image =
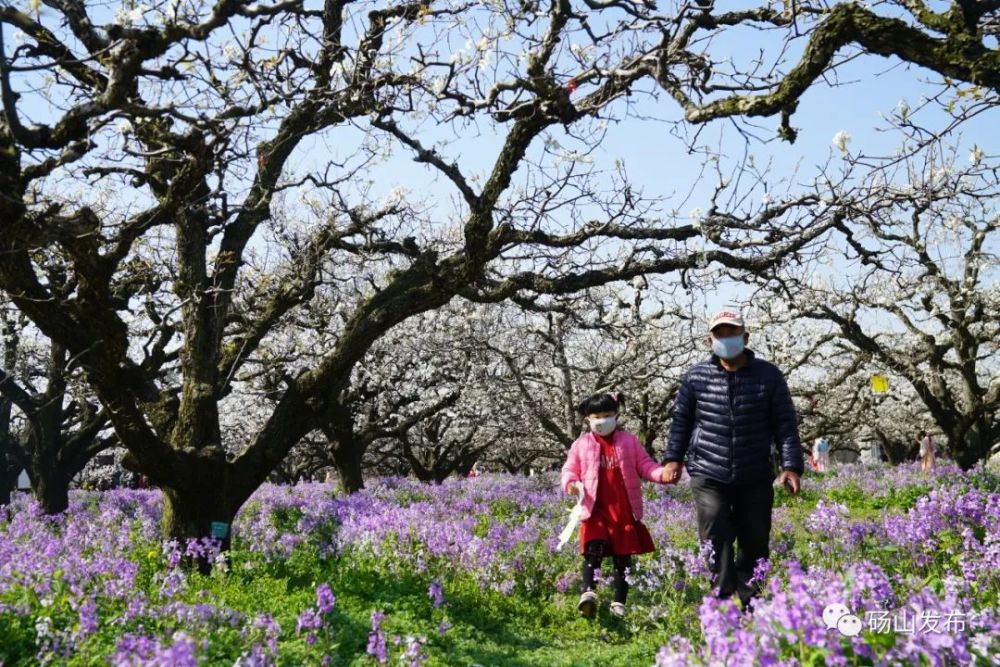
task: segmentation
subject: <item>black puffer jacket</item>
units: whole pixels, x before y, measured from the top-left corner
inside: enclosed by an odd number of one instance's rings
[[[689,474],[732,483],[774,479],[770,459],[772,441],[779,447],[782,468],[802,474],[803,456],[798,434],[796,413],[783,373],[773,364],[756,358],[752,351],[746,350],[748,362],[736,372],[727,372],[720,364],[716,356],[693,367],[684,377],[675,403],[664,462],[687,460],[686,465]]]

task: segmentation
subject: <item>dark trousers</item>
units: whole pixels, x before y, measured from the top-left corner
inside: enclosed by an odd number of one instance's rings
[[[719,590],[719,598],[727,598],[736,592],[745,605],[758,590],[755,585],[752,589],[749,583],[758,559],[769,557],[769,541],[774,493],[771,481],[735,484],[729,484],[703,477],[692,477],[691,484],[696,504],[700,540],[712,541],[714,555],[710,567]]]
[[[610,545],[603,541],[593,540],[586,544],[582,572],[582,588],[584,592],[595,589],[595,570],[601,569],[601,564],[605,555],[611,556],[614,567],[614,576],[613,580],[614,600],[623,604],[627,601],[628,584],[626,579],[627,571],[631,564],[631,559],[630,555],[616,556],[610,555]]]

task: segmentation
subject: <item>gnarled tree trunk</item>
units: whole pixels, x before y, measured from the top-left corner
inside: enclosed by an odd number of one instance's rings
[[[15,489],[20,472],[23,468],[19,445],[15,436],[11,433],[10,424],[11,402],[0,396],[0,505],[10,505],[12,493]]]
[[[339,475],[344,492],[348,494],[354,493],[364,488],[364,479],[362,463],[364,455],[371,439],[357,437],[355,422],[349,406],[334,401],[328,411],[329,419],[321,428],[329,443],[332,458]]]
[[[351,442],[337,441],[333,446],[332,451],[334,462],[341,480],[343,490],[348,494],[357,492],[364,488],[364,481],[362,465],[364,450],[359,447],[351,445]]]
[[[985,419],[978,419],[949,434],[948,448],[956,463],[964,470],[968,470],[980,462],[988,459],[993,441],[990,426]]]
[[[0,506],[9,505],[11,501],[13,491],[15,490],[21,467],[0,455]]]
[[[28,471],[29,477],[32,481],[33,493],[45,513],[51,515],[66,511],[68,507],[69,484],[72,478],[67,476],[58,466],[45,466],[38,468],[31,466]]]
[[[222,456],[197,453],[186,456],[181,456],[175,461],[169,483],[161,483],[154,479],[162,489],[164,497],[162,528],[165,537],[177,540],[183,551],[189,539],[214,538],[220,541],[221,551],[227,551],[231,548],[233,535],[232,527],[237,513],[257,486],[257,480],[243,478],[236,468],[226,463]],[[196,556],[185,561],[204,572],[211,570],[211,561],[204,557]]]
[[[68,507],[69,488],[72,481],[95,455],[109,445],[109,440],[94,440],[82,442],[74,438],[65,439],[62,433],[58,432],[52,435],[53,439],[48,445],[32,450],[26,469],[32,485],[33,494],[46,514],[55,514],[65,511]]]

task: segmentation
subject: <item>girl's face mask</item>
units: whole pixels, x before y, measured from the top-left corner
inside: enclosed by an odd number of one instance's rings
[[[615,429],[617,425],[617,416],[608,416],[610,417],[596,418],[591,418],[588,420],[592,431],[601,436],[606,436],[611,434]]]

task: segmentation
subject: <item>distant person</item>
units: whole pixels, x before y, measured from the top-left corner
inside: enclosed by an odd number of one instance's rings
[[[925,430],[920,441],[919,454],[921,461],[921,471],[929,471],[933,469],[935,465],[935,445],[930,432]]]
[[[566,494],[577,495],[582,491],[582,514],[580,532],[580,552],[583,557],[583,585],[578,608],[583,617],[592,618],[597,612],[594,571],[600,569],[603,557],[611,557],[614,565],[614,599],[609,610],[616,616],[624,616],[628,589],[626,575],[633,555],[652,552],[655,547],[649,532],[642,522],[643,510],[641,479],[661,483],[664,469],[651,458],[634,434],[618,428],[618,418],[625,399],[620,393],[592,395],[578,406],[578,411],[588,429],[572,445],[562,470],[561,485]]]
[[[829,461],[830,443],[825,437],[821,436],[816,439],[814,446],[814,452],[816,463],[816,472],[827,472],[829,469]]]
[[[694,366],[684,377],[675,402],[664,461],[666,483],[678,481],[685,460],[695,498],[700,540],[712,541],[715,556],[710,564],[721,599],[737,593],[746,610],[755,592],[749,585],[757,560],[768,558],[775,476],[771,461],[772,443],[776,443],[780,452],[780,482],[791,494],[799,494],[804,463],[802,447],[799,439],[796,413],[785,378],[777,366],[758,358],[745,344],[750,340],[741,314],[726,309],[711,317],[707,342],[713,353],[709,359]]]

